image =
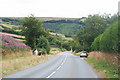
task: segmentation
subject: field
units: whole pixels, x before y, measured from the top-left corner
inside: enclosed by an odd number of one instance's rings
[[[66,35],[71,36],[76,33],[79,28],[80,30],[81,25],[80,24],[70,23],[44,23],[43,26],[43,28],[51,29],[49,30],[55,32],[53,33],[58,33]]]
[[[14,34],[6,33],[2,32],[2,34],[10,36],[16,38],[16,40],[22,41],[26,41],[24,40],[22,40],[26,37],[24,36]]]

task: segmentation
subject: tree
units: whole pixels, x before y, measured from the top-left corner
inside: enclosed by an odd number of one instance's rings
[[[43,36],[39,38],[38,41],[37,47],[42,49],[42,48],[46,50],[49,55],[50,50],[50,46],[48,40]]]
[[[89,15],[85,22],[86,22],[86,26],[84,28],[84,26],[79,29],[81,30],[78,31],[74,40],[77,40],[81,46],[81,48],[80,46],[81,50],[85,50],[89,51],[90,49],[90,47],[95,38],[99,35],[102,34],[107,27],[107,24],[105,19],[103,19],[105,18],[99,15],[92,15],[94,16]]]
[[[22,32],[25,36],[26,42],[31,48],[36,48],[36,44],[37,38],[38,38],[43,35],[45,31],[43,30],[42,26],[42,22],[41,22],[32,15],[29,17],[27,17],[21,22],[23,26],[21,27],[22,31]]]
[[[70,51],[72,47],[72,42],[74,41],[68,40],[64,41],[62,44],[62,48],[64,48],[69,51]]]

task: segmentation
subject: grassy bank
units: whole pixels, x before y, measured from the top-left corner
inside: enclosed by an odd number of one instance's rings
[[[103,76],[101,77],[103,77],[106,78],[104,77],[109,78],[118,78],[118,72],[119,74],[118,69],[118,64],[117,55],[113,54],[104,53],[96,52],[91,52],[88,57],[87,59],[84,59],[93,66],[98,72],[99,73]]]
[[[50,55],[46,55],[38,56],[34,55],[30,56],[23,56],[15,58],[10,58],[4,59],[6,58],[2,59],[2,72],[0,72],[1,73],[0,78],[2,75],[2,77],[16,72],[26,69],[41,63],[47,61],[48,60],[53,56],[57,55],[57,53],[53,54],[51,53]]]
[[[77,56],[80,56],[80,52],[78,53],[73,52],[71,53]]]

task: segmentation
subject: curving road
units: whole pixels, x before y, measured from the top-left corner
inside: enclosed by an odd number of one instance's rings
[[[61,53],[58,55],[54,57],[53,57],[49,60],[43,63],[31,68],[21,71],[11,75],[4,77],[7,78],[100,78],[99,76],[90,65],[81,58],[77,56],[73,55],[71,51],[67,51],[69,52],[65,52]]]

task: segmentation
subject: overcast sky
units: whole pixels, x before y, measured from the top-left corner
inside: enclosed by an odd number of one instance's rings
[[[96,13],[104,14],[102,13],[112,14],[117,13],[118,9],[118,1],[120,0],[0,0],[0,17],[26,17],[31,14],[33,14],[37,17],[60,17],[73,18],[77,18],[86,17],[90,14],[98,14]]]

